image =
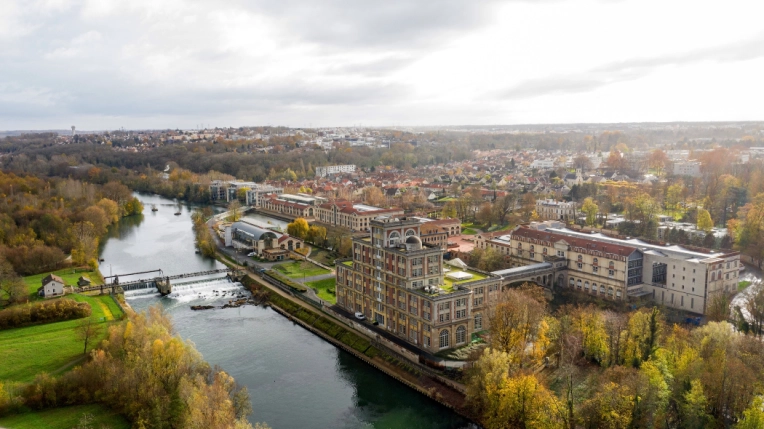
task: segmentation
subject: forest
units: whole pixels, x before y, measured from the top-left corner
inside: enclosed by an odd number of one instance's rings
[[[659,308],[645,308],[626,313],[568,305],[551,312],[541,289],[527,284],[505,292],[490,312],[490,341],[470,370],[467,380],[467,399],[487,428],[683,428],[692,429],[733,427],[737,429],[764,428],[764,347],[761,337],[742,333],[726,322],[713,322],[694,328],[667,323]]]

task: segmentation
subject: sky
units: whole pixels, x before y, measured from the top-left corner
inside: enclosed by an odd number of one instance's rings
[[[764,120],[764,27],[760,24],[764,5],[760,1],[648,0],[376,0],[0,0],[0,130],[66,129],[73,125],[82,130],[193,128],[211,126],[281,125],[295,127],[455,125]]]

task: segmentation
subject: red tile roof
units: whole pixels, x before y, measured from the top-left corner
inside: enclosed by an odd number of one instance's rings
[[[521,241],[536,240],[541,244],[545,244],[552,247],[555,242],[562,240],[566,242],[578,252],[593,254],[611,254],[626,257],[638,249],[635,247],[604,242],[594,239],[590,239],[575,237],[543,230],[538,230],[522,226],[512,233],[512,238],[526,238]]]

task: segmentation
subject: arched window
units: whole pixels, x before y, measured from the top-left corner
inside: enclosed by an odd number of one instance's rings
[[[535,247],[534,245],[530,245],[530,251],[533,252],[535,251]]]
[[[397,243],[400,239],[400,235],[398,232],[394,231],[389,234],[389,241],[391,245],[393,245]]]
[[[577,281],[577,289],[579,289],[579,291],[582,287],[582,282],[579,278]]]
[[[570,277],[572,278],[569,278],[569,284],[571,288],[574,287],[575,283],[575,282],[574,278]]]
[[[605,287],[604,285],[600,285],[600,293],[604,295],[605,293]]]
[[[406,237],[411,236],[416,234],[414,230],[412,229],[410,229],[406,231],[405,235]]]
[[[614,266],[614,262],[612,261],[610,261],[609,264],[609,269],[613,269],[615,268]]]
[[[439,339],[439,347],[442,348],[449,347],[450,337],[449,332],[446,328],[440,332]]]
[[[597,292],[597,287],[596,283],[592,283],[592,292],[595,293]]]
[[[481,313],[477,313],[475,316],[474,321],[474,328],[476,331],[482,329],[482,315]]]
[[[582,255],[578,255],[578,262],[582,262],[583,260],[583,259]]]
[[[463,326],[459,326],[456,331],[456,344],[461,344],[465,342],[466,334],[466,328]]]
[[[715,281],[716,279],[716,273],[712,273],[712,281]]]
[[[596,258],[593,258],[593,263],[594,265],[598,265],[598,258],[594,257]]]
[[[584,285],[585,292],[586,290],[588,293],[589,289],[589,283],[587,280]]]
[[[545,247],[544,246],[542,254],[545,255],[547,255],[547,248]]]
[[[608,294],[611,298],[613,295],[613,289],[614,288],[610,287],[608,289]]]
[[[616,293],[617,298],[619,298],[620,300],[621,296],[621,290],[617,290]],[[654,293],[654,290],[653,291]]]
[[[523,246],[521,242],[518,242],[517,244],[517,248],[520,249],[522,249]]]

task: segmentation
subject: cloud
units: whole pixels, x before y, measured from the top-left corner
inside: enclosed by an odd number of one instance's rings
[[[711,62],[722,63],[746,61],[764,57],[764,36],[760,35],[751,39],[742,42],[722,45],[699,49],[688,52],[644,58],[638,58],[609,63],[591,69],[585,72],[562,75],[554,75],[542,78],[525,80],[507,89],[498,92],[495,97],[503,100],[530,98],[556,94],[570,94],[590,92],[617,83],[639,79],[648,75],[661,67],[690,65],[702,62]]]

